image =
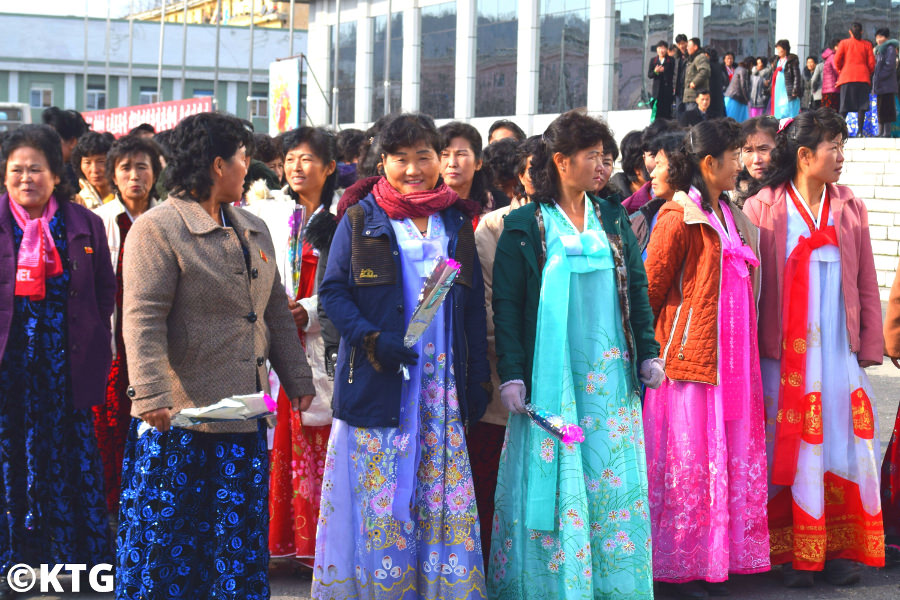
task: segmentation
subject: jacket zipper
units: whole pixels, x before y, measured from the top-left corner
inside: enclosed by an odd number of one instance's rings
[[[679,276],[679,293],[682,298],[682,300],[677,307],[675,316],[667,343],[663,351],[662,358],[664,362],[666,361],[668,352],[669,349],[673,340],[678,321],[680,317],[680,312],[683,306],[683,292],[682,292],[684,268],[683,267]]]
[[[693,308],[694,307],[690,307],[689,309],[685,327],[680,345],[678,357],[683,360],[683,354],[684,348],[688,340],[689,334],[689,330],[692,318]]]
[[[348,383],[351,384],[353,383],[354,364],[355,360],[356,347],[355,346],[351,348],[350,354],[349,365],[349,370]]]

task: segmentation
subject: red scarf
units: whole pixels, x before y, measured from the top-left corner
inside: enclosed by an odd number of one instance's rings
[[[40,217],[32,219],[24,208],[11,199],[7,193],[2,197],[7,200],[16,223],[24,232],[18,252],[14,296],[26,296],[35,301],[44,300],[46,292],[46,279],[63,273],[61,260],[50,230],[49,223],[58,209],[57,201],[51,196]]]
[[[372,192],[377,203],[387,214],[390,219],[418,218],[427,217],[448,208],[458,201],[458,195],[444,183],[433,189],[409,194],[402,194],[388,182],[383,176],[375,185]]]
[[[826,188],[821,214],[822,221],[817,227],[788,182],[787,193],[810,230],[810,237],[800,237],[799,242],[787,260],[784,279],[783,314],[783,335],[781,369],[781,382],[772,469],[772,483],[778,485],[792,485],[795,477],[801,439],[813,444],[822,443],[821,392],[805,393],[809,275],[810,256],[814,249],[829,245],[839,245],[835,227],[828,224],[830,209],[830,199]]]

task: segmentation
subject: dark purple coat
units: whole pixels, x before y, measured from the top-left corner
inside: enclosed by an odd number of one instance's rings
[[[111,261],[106,234],[101,219],[82,206],[64,201],[59,203],[59,209],[64,219],[68,244],[68,268],[70,272],[69,299],[67,314],[69,364],[73,406],[83,410],[104,402],[108,375],[112,359],[111,340],[111,316],[115,306],[117,284]],[[0,280],[0,358],[4,354],[13,319],[16,257],[13,233],[13,219],[8,196],[4,193],[0,198],[0,273],[4,273]]]

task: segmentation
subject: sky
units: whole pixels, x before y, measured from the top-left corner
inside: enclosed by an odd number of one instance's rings
[[[106,18],[108,7],[113,18],[121,18],[128,14],[130,5],[134,2],[135,7],[139,8],[146,4],[146,0],[40,0],[36,2],[24,3],[20,0],[0,0],[0,12],[41,14],[43,15],[84,16],[85,7],[87,6],[89,16],[102,18]]]

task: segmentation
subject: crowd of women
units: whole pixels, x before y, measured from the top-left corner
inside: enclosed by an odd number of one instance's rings
[[[702,120],[727,116],[741,122],[753,117],[770,115],[780,119],[795,117],[803,110],[813,110],[822,106],[829,107],[844,115],[855,114],[859,135],[892,137],[894,124],[897,120],[900,41],[891,38],[889,28],[881,27],[874,32],[874,43],[864,38],[862,25],[853,22],[845,39],[835,38],[820,56],[810,55],[803,61],[791,51],[790,41],[783,39],[776,42],[773,56],[747,56],[739,60],[729,51],[719,63],[717,50],[711,47],[703,48],[699,39],[679,35],[671,46],[665,41],[659,41],[648,68],[656,114],[665,120],[676,116],[682,125],[692,125]],[[870,100],[870,94],[875,97],[875,107]]]
[[[900,356],[900,271],[884,327],[864,203],[839,182],[848,127],[840,114],[825,106],[788,118],[706,119],[687,129],[663,118],[621,140],[622,173],[611,174],[621,151],[608,124],[575,109],[532,138],[508,120],[492,126],[486,148],[476,128],[458,121],[438,128],[426,114],[390,114],[365,132],[302,127],[272,139],[227,114],[199,113],[160,135],[138,130],[117,140],[91,131],[72,139],[75,115],[53,112],[52,125],[25,125],[2,138],[3,197],[0,201],[0,257],[11,276],[0,281],[0,441],[2,446],[0,570],[16,564],[115,563],[117,598],[269,598],[269,558],[292,557],[312,571],[312,598],[653,598],[654,591],[686,599],[728,594],[728,577],[780,568],[787,587],[810,587],[818,570],[835,586],[858,582],[861,566],[900,560],[900,440],[896,429],[882,466],[877,414],[865,368]],[[276,418],[172,428],[173,413],[260,391],[276,398]],[[425,281],[439,256],[456,260],[458,277],[418,342],[403,341]],[[535,424],[534,414],[549,414],[581,430],[581,438],[563,440]],[[298,282],[287,247],[295,215],[305,218]],[[0,598],[13,595],[4,578]]]

